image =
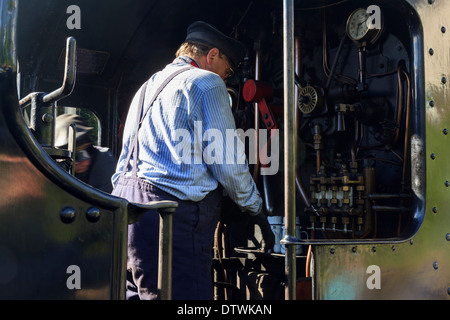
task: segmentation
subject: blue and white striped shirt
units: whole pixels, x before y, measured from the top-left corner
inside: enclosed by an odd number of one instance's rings
[[[198,68],[194,68],[177,75],[160,93],[144,119],[138,134],[138,155],[137,176],[182,200],[200,201],[220,183],[233,201],[243,210],[256,213],[261,210],[262,200],[250,173],[243,148],[236,147],[237,152],[229,152],[236,148],[230,145],[228,136],[236,130],[228,95],[224,81],[217,74]],[[137,126],[135,122],[142,86],[132,101],[124,129],[122,150],[115,173],[112,178],[113,185],[115,185],[120,174],[124,169],[127,154],[131,146]],[[192,60],[186,56],[182,56],[151,77],[146,90],[144,106],[147,106],[154,93],[163,81],[178,69],[188,66]],[[131,174],[133,162],[131,159],[127,175]]]

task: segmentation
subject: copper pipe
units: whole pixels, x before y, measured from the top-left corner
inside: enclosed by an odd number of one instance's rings
[[[315,125],[314,128],[314,148],[316,151],[316,174],[319,175],[321,163],[321,153],[322,145],[321,147],[322,141],[322,137],[321,139],[322,131],[321,125]]]
[[[321,159],[321,155],[320,150],[316,150],[316,174],[319,175],[320,171]]]
[[[299,173],[296,173],[296,188],[300,195],[306,207],[311,207],[311,205],[309,197],[303,184],[300,178]]]
[[[312,247],[310,244],[308,247],[306,262],[306,270],[305,277],[308,278],[310,277],[310,271],[311,259],[312,251]]]
[[[410,104],[411,86],[410,79],[408,73],[404,70],[401,70],[407,81],[406,106],[405,124],[404,143],[403,166],[402,170],[402,174],[401,189],[403,193],[405,189],[406,167],[408,147],[408,140],[410,116]],[[399,213],[397,235],[399,236],[401,232],[401,228],[403,211]],[[401,206],[403,206],[403,200],[401,200]]]
[[[331,76],[331,71],[328,64],[328,60],[327,39],[327,25],[326,20],[327,22],[326,13],[324,9],[323,14],[322,35],[322,65],[325,76],[328,78]],[[348,84],[355,84],[356,80],[344,75],[336,74],[336,76],[337,80]]]
[[[405,178],[406,174],[406,165],[408,146],[409,122],[410,122],[409,118],[410,110],[410,105],[411,85],[409,76],[407,72],[403,70],[402,72],[406,79],[407,83],[407,88],[406,107],[405,126],[404,147],[403,164],[402,183],[402,191],[404,191]]]

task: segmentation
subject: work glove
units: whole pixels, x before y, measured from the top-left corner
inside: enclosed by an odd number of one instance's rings
[[[275,236],[271,229],[270,225],[266,216],[263,212],[260,212],[260,213],[256,215],[251,217],[252,222],[260,227],[263,239],[262,246],[262,250],[266,253],[270,253],[273,249],[273,247],[275,243]]]

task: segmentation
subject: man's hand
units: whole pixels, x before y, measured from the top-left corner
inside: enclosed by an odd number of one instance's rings
[[[260,226],[264,244],[262,247],[265,253],[271,252],[275,243],[275,236],[272,231],[269,223],[266,216],[263,212],[261,212],[257,215],[252,217],[254,223]]]

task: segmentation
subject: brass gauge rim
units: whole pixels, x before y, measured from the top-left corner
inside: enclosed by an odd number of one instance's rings
[[[380,28],[367,28],[367,29],[362,36],[358,37],[354,37],[352,36],[350,31],[349,30],[351,20],[357,12],[363,10],[364,12],[368,12],[366,8],[361,7],[356,9],[351,13],[347,19],[346,26],[346,33],[349,38],[353,41],[359,45],[363,43],[368,44],[372,44],[376,42],[381,34],[382,31],[384,26],[384,20],[382,14],[380,10],[380,15],[381,23]]]

